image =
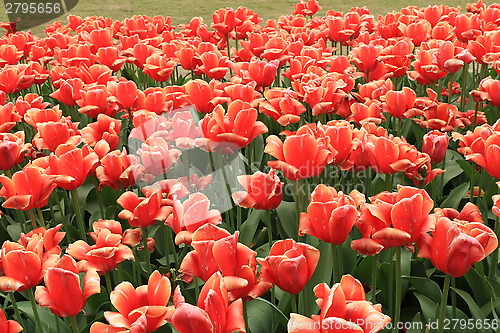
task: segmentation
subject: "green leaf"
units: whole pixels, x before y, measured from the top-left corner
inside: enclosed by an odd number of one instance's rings
[[[487,283],[483,275],[478,273],[475,268],[471,268],[467,273],[465,277],[471,289],[478,306],[482,306],[495,297],[491,288]]]
[[[469,189],[471,183],[467,182],[466,182],[457,187],[451,191],[447,198],[442,202],[440,206],[444,208],[453,208],[458,209],[461,201],[464,197]]]
[[[458,160],[464,160],[462,156],[458,152],[448,149],[446,153],[446,155],[445,160],[446,158],[445,170],[446,170],[443,177],[443,186],[445,185],[452,179],[463,173],[463,170],[458,163],[455,162]]]
[[[248,319],[248,327],[247,327],[250,332],[270,332],[270,327],[273,327],[273,318],[275,318],[274,324],[277,325],[278,323],[285,327],[289,319],[275,306],[271,303],[259,297],[257,299],[247,302],[243,305],[246,306],[246,314]]]
[[[437,316],[439,308],[437,304],[427,297],[423,295],[418,293],[414,293],[420,304],[425,321],[433,321],[437,320]]]
[[[296,212],[296,207],[295,202],[286,202],[284,200],[276,210],[278,214],[279,220],[282,227],[285,232],[287,237],[297,240],[298,234],[298,218]]]
[[[485,318],[484,314],[483,313],[473,298],[465,291],[461,290],[457,288],[450,288],[453,290],[466,302],[473,317],[477,320],[484,320]]]
[[[325,282],[329,285],[331,280],[333,271],[332,262],[332,255],[331,244],[321,241],[317,248],[320,252],[320,258],[317,266],[315,271],[313,275],[302,292],[307,301],[307,306],[308,312],[303,314],[307,316],[312,314],[318,311],[318,309],[315,302],[316,298],[313,293],[313,289],[317,284]]]
[[[239,242],[240,242],[248,246],[253,242],[263,211],[254,209],[249,215],[246,221],[241,225],[239,238]]]
[[[424,327],[424,325],[422,321],[420,312],[418,312],[414,317],[411,322],[412,323],[411,328],[406,331],[406,333],[421,333]],[[418,327],[421,323],[422,327]]]
[[[71,331],[68,325],[63,321],[59,318],[52,314],[48,308],[38,308],[38,311],[40,318],[41,323],[46,326],[41,331],[47,332],[45,329],[48,327],[50,330],[50,332],[57,332],[57,326],[59,326],[61,332],[69,332]],[[31,305],[28,301],[25,301],[17,303],[19,310],[23,312],[35,323],[35,317]]]
[[[441,300],[442,295],[441,290],[438,284],[432,280],[427,278],[411,276],[403,276],[403,279],[409,281],[419,294],[421,294],[425,296],[434,302],[434,303],[439,304]]]

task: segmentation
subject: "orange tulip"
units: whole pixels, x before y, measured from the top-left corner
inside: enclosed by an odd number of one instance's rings
[[[402,91],[389,91],[385,94],[384,99],[383,110],[395,117],[403,119],[407,119],[420,114],[420,110],[413,108],[416,98],[416,94],[411,88],[404,87]]]
[[[50,97],[54,98],[68,106],[72,106],[76,105],[77,101],[81,98],[80,91],[84,86],[84,82],[78,78],[70,78],[72,79],[63,80],[60,84],[59,88],[49,95]]]
[[[310,245],[302,243],[297,243],[292,239],[288,239],[275,242],[272,246],[268,257],[264,258],[258,258],[257,260],[262,266],[260,273],[260,279],[274,284],[284,291],[291,294],[297,294],[301,292],[314,273],[319,260],[320,253],[317,249]]]
[[[291,180],[306,179],[321,174],[327,164],[331,163],[333,158],[331,153],[328,149],[328,139],[325,137],[316,138],[312,130],[307,126],[303,126],[293,135],[288,136],[283,143],[277,136],[271,135],[266,140],[266,146],[264,151],[278,160],[268,162],[269,167],[283,171],[284,175]]]
[[[41,307],[48,307],[56,316],[63,317],[73,317],[82,311],[89,296],[100,292],[100,278],[96,271],[90,270],[85,274],[83,291],[80,286],[80,280],[75,261],[69,256],[65,255],[52,267],[48,268],[44,276],[44,282],[45,286],[37,286],[35,293],[35,299]]]
[[[119,135],[121,127],[121,120],[114,119],[104,114],[97,115],[97,121],[89,124],[80,131],[82,135],[82,139],[84,143],[93,146],[100,140],[105,140],[109,144],[110,150],[114,150],[118,146],[119,140]]]
[[[432,229],[435,221],[433,216],[429,215],[434,203],[425,190],[415,188],[406,186],[398,186],[398,192],[393,193],[385,192],[379,193],[371,199],[371,204],[366,204],[361,211],[361,215],[356,225],[361,232],[363,238],[352,241],[351,246],[354,250],[362,254],[373,255],[384,249],[391,247],[407,246],[412,247],[414,243],[421,234]]]
[[[446,217],[440,217],[436,223],[435,228],[431,235],[424,233],[417,242],[419,250],[418,256],[430,259],[435,267],[441,271],[455,277],[459,277],[465,275],[472,265],[482,260],[498,248],[498,239],[493,231],[482,223],[457,220],[453,221]]]
[[[8,104],[0,106],[0,133],[5,133],[10,131],[21,119],[21,117],[16,111],[13,103],[8,103]]]
[[[205,332],[219,333],[234,332],[245,332],[245,322],[243,316],[243,303],[240,298],[232,303],[228,294],[228,290],[237,287],[237,283],[223,278],[220,273],[214,273],[207,281],[201,290],[198,300],[197,306],[186,303],[184,299],[181,295],[173,296],[179,300],[172,317],[172,323],[175,329],[180,333]]]
[[[364,202],[364,196],[357,191],[353,191],[350,195],[346,195],[341,192],[337,192],[333,187],[319,184],[311,194],[309,204],[307,208],[307,213],[301,213],[299,227],[299,235],[309,234],[325,242],[338,245],[343,243],[346,239],[359,216],[357,207]]]
[[[13,320],[7,320],[7,319],[3,310],[1,308],[0,310],[0,330],[1,332],[10,333],[18,333],[22,331],[23,331],[23,327],[17,322]]]
[[[193,232],[191,246],[195,249],[186,255],[181,264],[179,271],[184,281],[192,282],[194,275],[206,282],[214,273],[218,271],[228,280],[238,282],[238,286],[233,288],[229,294],[229,299],[232,300],[240,298],[247,300],[253,299],[263,294],[270,289],[271,284],[263,281],[259,282],[256,277],[257,269],[257,263],[255,258],[257,253],[246,246],[238,242],[239,230],[232,235],[227,231],[212,224],[205,224]]]
[[[147,197],[138,197],[135,193],[127,191],[120,196],[116,202],[124,208],[118,215],[118,217],[127,220],[131,226],[135,227],[144,228],[148,227],[159,221],[165,221],[171,211],[171,207],[163,206],[160,192],[157,191],[152,193]]]
[[[42,173],[42,169],[33,165],[27,165],[22,170],[15,173],[11,179],[3,175],[0,175],[0,182],[3,186],[0,190],[0,196],[7,200],[1,206],[8,208],[26,210],[36,208],[40,208],[46,205],[52,192],[57,185],[54,181],[56,177]]]
[[[272,168],[268,175],[259,171],[251,175],[238,176],[238,180],[245,190],[246,191],[237,191],[232,194],[232,197],[236,204],[245,208],[252,208],[260,210],[268,210],[277,208],[281,202],[282,198],[282,190],[283,184],[278,176],[274,174],[274,170]]]
[[[448,149],[449,138],[447,134],[439,131],[432,131],[426,134],[425,134],[422,140],[422,152],[426,153],[430,156],[433,163],[440,163],[444,158],[446,153],[447,147]]]
[[[178,245],[182,243],[189,245],[191,243],[193,233],[201,226],[208,223],[215,225],[220,224],[222,221],[221,213],[217,210],[210,210],[210,202],[206,196],[200,193],[196,193],[189,196],[189,198],[182,203],[178,200],[174,200],[172,214],[166,219],[165,224],[167,225],[176,233],[175,242]]]
[[[171,168],[177,161],[181,153],[178,149],[174,149],[163,137],[151,137],[146,139],[146,140],[137,151],[137,154],[140,158],[142,167],[144,165],[144,172],[152,174],[154,176],[166,175]]]
[[[313,315],[311,319],[299,314],[291,313],[290,319],[288,323],[288,333],[308,333],[353,332],[375,333],[381,331],[391,319],[391,318],[383,314],[381,304],[374,305],[366,300],[365,292],[361,283],[356,279],[350,275],[344,275],[339,283],[335,284],[330,288],[326,283],[318,284],[314,289],[318,304],[321,310],[319,315]]]
[[[128,282],[122,282],[111,292],[110,297],[112,305],[119,311],[115,312],[105,311],[104,316],[110,325],[99,323],[94,323],[90,330],[91,333],[112,332],[142,332],[147,333],[155,331],[167,323],[167,318],[172,317],[173,306],[167,306],[171,292],[171,285],[168,278],[161,275],[158,271],[154,271],[148,279],[148,284],[134,288],[132,284]]]
[[[46,149],[53,152],[61,145],[67,144],[76,146],[81,142],[81,137],[78,128],[78,123],[74,123],[68,118],[63,118],[56,122],[51,121],[38,123],[37,122],[36,127],[37,132],[33,138],[33,143],[39,150]]]
[[[198,80],[192,80],[185,84],[186,93],[189,95],[189,100],[195,107],[198,112],[209,113],[213,111],[216,106],[225,102],[227,100],[220,96],[223,94],[218,95],[216,90],[214,89],[215,81],[211,81],[210,83],[197,79]]]
[[[24,143],[24,132],[17,132],[15,133],[0,133],[0,170],[9,170],[14,166],[20,164],[28,154],[30,149],[30,145]]]
[[[261,122],[257,120],[258,113],[256,109],[252,108],[250,104],[239,100],[229,103],[227,113],[221,105],[217,106],[211,114],[207,114],[200,122],[200,127],[205,137],[195,140],[197,146],[208,151],[219,151],[225,153],[232,153],[241,148],[245,147],[258,136],[268,131],[267,127]]]
[[[300,115],[307,111],[306,107],[298,100],[297,93],[290,89],[276,88],[265,90],[264,95],[267,100],[259,104],[259,112],[271,117],[282,126],[286,126],[292,123],[300,121]]]
[[[125,148],[122,152],[118,151],[113,151],[107,154],[101,159],[100,164],[96,169],[96,175],[99,181],[99,191],[104,186],[109,187],[115,190],[128,188],[135,184],[136,180],[140,179],[140,176],[143,172],[143,167],[140,165],[137,157],[132,155],[127,155]]]
[[[47,157],[36,159],[33,164],[43,168],[44,168],[44,174],[56,176],[54,182],[63,189],[70,190],[76,189],[84,183],[88,175],[93,172],[99,161],[99,157],[95,152],[85,153],[85,151],[70,144],[65,144],[57,147],[54,153]]]

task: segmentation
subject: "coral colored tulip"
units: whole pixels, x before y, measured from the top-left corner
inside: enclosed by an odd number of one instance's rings
[[[497,166],[500,161],[500,134],[495,133],[486,139],[484,143],[484,153],[477,153],[475,152],[466,156],[466,160],[471,160],[480,166],[485,168],[486,172],[497,179],[500,178],[500,171]]]
[[[46,205],[52,192],[57,185],[54,181],[56,177],[44,174],[42,169],[33,165],[27,165],[22,170],[13,174],[12,179],[0,174],[0,182],[3,186],[0,190],[0,196],[7,200],[1,205],[6,208],[25,210],[36,208],[40,208]]]
[[[190,195],[188,199],[181,203],[179,200],[175,200],[173,206],[172,214],[166,219],[165,224],[167,225],[176,233],[175,242],[178,245],[182,243],[189,245],[192,239],[192,234],[201,226],[208,223],[215,225],[220,224],[222,221],[221,213],[217,210],[210,210],[210,202],[204,194],[198,193]]]
[[[319,261],[320,254],[318,250],[310,245],[302,243],[297,243],[292,239],[278,241],[273,244],[270,250],[269,256],[265,258],[258,258],[257,260],[262,266],[259,277],[263,280],[274,284],[284,291],[291,294],[297,294],[301,292],[313,274]]]
[[[105,140],[109,144],[110,150],[115,150],[119,143],[119,135],[121,127],[121,120],[114,119],[104,114],[97,115],[97,121],[89,124],[79,132],[81,132],[83,142],[89,145],[94,146],[97,142],[101,140]]]
[[[56,316],[63,317],[73,317],[82,311],[85,306],[87,298],[92,295],[100,292],[100,278],[96,271],[92,270],[88,271],[85,275],[82,291],[80,284],[80,279],[75,261],[69,256],[65,255],[52,267],[48,268],[44,276],[44,282],[45,286],[37,286],[35,293],[35,299],[41,307],[48,307]]]
[[[422,234],[417,243],[419,249],[418,256],[430,259],[435,267],[441,271],[455,277],[460,277],[466,274],[469,269],[476,263],[482,260],[498,248],[498,240],[494,232],[484,224],[476,222],[452,221],[446,217],[441,217],[436,223],[432,236],[426,233]]]
[[[278,176],[275,174],[272,168],[268,174],[258,171],[252,175],[248,175],[238,176],[238,180],[245,190],[246,191],[237,191],[232,194],[232,197],[236,204],[245,208],[252,208],[260,210],[268,210],[277,208],[281,202],[282,198],[282,190],[283,184]]]
[[[193,232],[191,246],[195,249],[185,256],[180,266],[179,271],[183,280],[187,282],[192,282],[194,275],[206,282],[215,272],[220,271],[225,278],[233,281],[238,282],[238,286],[231,290],[229,296],[231,300],[242,298],[245,300],[253,299],[261,295],[271,288],[271,284],[263,281],[257,281],[257,263],[255,258],[257,253],[246,246],[238,242],[239,230],[232,235],[224,229],[218,227],[212,224],[205,224]]]
[[[16,111],[13,103],[8,103],[8,104],[0,106],[0,133],[5,133],[10,131],[16,124],[18,122],[21,120],[21,117]]]
[[[144,172],[152,174],[154,176],[166,175],[179,158],[181,152],[177,149],[172,148],[170,144],[162,137],[151,137],[146,139],[146,140],[137,151],[137,154],[140,158],[142,166],[144,166]]]
[[[319,306],[321,310],[319,315],[313,315],[311,319],[299,314],[291,313],[288,325],[288,333],[310,333],[353,332],[375,333],[381,331],[392,319],[382,313],[382,307],[380,304],[374,305],[366,300],[365,292],[361,283],[356,279],[350,275],[344,275],[339,283],[335,284],[330,288],[326,283],[318,284],[314,289],[315,296],[318,298],[316,302]]]
[[[118,215],[118,217],[127,220],[132,227],[145,228],[154,224],[158,221],[164,221],[171,212],[171,208],[162,205],[161,194],[158,192],[153,192],[147,198],[139,197],[134,193],[128,191],[124,193],[117,199],[117,203],[124,208]]]
[[[135,184],[139,178],[138,176],[143,173],[144,168],[140,165],[137,157],[132,155],[128,155],[125,150],[121,152],[117,151],[113,151],[107,154],[101,159],[100,164],[96,169],[96,175],[99,181],[99,190],[101,190],[103,186],[109,187],[115,190],[128,188]]]
[[[93,270],[97,271],[99,275],[105,274],[115,269],[119,263],[125,260],[133,260],[134,256],[131,249],[121,243],[122,239],[121,235],[115,234],[106,229],[100,232],[95,240],[96,244],[91,246],[81,239],[69,245],[66,252],[75,259],[78,260],[77,267],[80,272],[86,272],[89,270]]]
[[[72,106],[76,105],[76,101],[80,99],[80,89],[84,88],[84,83],[81,79],[77,78],[73,78],[71,79],[65,80],[60,84],[59,88],[49,95],[54,98],[68,106]]]
[[[272,168],[283,171],[284,175],[290,180],[305,179],[321,174],[327,164],[331,163],[332,159],[332,155],[328,148],[328,142],[327,138],[316,138],[312,132],[305,125],[294,135],[288,136],[283,143],[277,136],[271,135],[266,140],[266,146],[264,151],[278,159],[275,161],[269,161],[268,165]]]
[[[99,64],[104,65],[110,68],[114,72],[116,72],[121,69],[121,68],[126,61],[126,58],[120,55],[118,49],[115,47],[110,46],[108,47],[102,47],[97,50],[97,60]]]
[[[78,148],[70,144],[65,144],[57,147],[54,153],[47,157],[38,159],[34,161],[34,164],[45,169],[44,173],[55,176],[55,183],[62,188],[69,190],[74,190],[81,186],[85,181],[90,173],[93,172],[99,161],[99,157],[95,152],[87,153],[82,149]]]
[[[393,116],[398,118],[405,119],[412,117],[418,114],[418,110],[413,109],[416,97],[415,93],[411,88],[404,87],[402,91],[394,91],[392,90],[386,93],[385,97],[384,110]]]
[[[337,192],[334,188],[321,184],[315,188],[310,197],[310,201],[307,209],[307,213],[301,213],[299,227],[299,235],[309,234],[325,242],[338,245],[343,243],[346,239],[358,218],[359,214],[357,207],[364,202],[364,196],[357,191],[353,191],[350,195],[346,195],[341,192]]]
[[[0,170],[8,170],[12,168],[12,167],[21,163],[29,152],[30,148],[30,144],[25,144],[24,139],[24,132],[17,132],[15,133],[0,133]]]
[[[392,247],[407,246],[411,247],[420,236],[423,233],[432,229],[435,222],[434,216],[429,215],[434,203],[425,190],[415,188],[406,186],[399,186],[397,193],[382,192],[373,197],[370,204],[365,204],[361,212],[361,215],[356,225],[362,234],[363,238],[352,241],[351,246],[354,250],[362,254],[373,255],[386,248]]]
[[[207,114],[200,122],[200,127],[203,133],[204,138],[195,140],[197,146],[208,151],[219,151],[223,153],[232,153],[241,148],[248,146],[252,140],[261,134],[266,133],[268,130],[264,123],[257,121],[258,113],[256,109],[252,108],[250,104],[239,100],[236,100],[229,104],[227,113],[221,105],[217,106],[211,114]]]
[[[7,319],[3,310],[1,308],[0,311],[0,331],[6,333],[18,333],[22,331],[23,331],[23,327],[17,322],[13,320],[7,320]]]
[[[297,94],[293,91],[289,89],[275,88],[263,92],[267,100],[259,104],[259,112],[271,117],[278,123],[283,126],[300,121],[300,115],[308,110],[305,106],[297,100]]]
[[[369,140],[366,144],[366,147],[371,166],[377,173],[388,174],[395,174],[401,171],[406,171],[411,167],[415,166],[414,160],[406,158],[405,154],[407,151],[409,145],[398,137],[381,137],[369,136]]]
[[[172,323],[175,329],[180,333],[205,332],[217,333],[238,332],[246,332],[243,314],[243,301],[239,298],[232,303],[228,294],[228,290],[235,287],[233,283],[223,278],[221,274],[217,272],[210,277],[202,288],[198,299],[197,306],[195,306],[185,302],[184,298],[180,295],[173,297],[178,299],[178,303],[172,317]],[[176,293],[181,293],[176,289]]]
[[[449,138],[448,134],[438,131],[432,131],[425,134],[422,140],[422,152],[426,153],[430,156],[433,163],[440,163],[444,158],[446,153],[447,147],[448,149]]]
[[[77,128],[78,123],[74,123],[69,119],[63,117],[60,121],[54,122],[51,121],[39,123],[36,126],[37,133],[33,138],[33,143],[39,150],[46,149],[53,152],[61,145],[68,144],[76,146],[80,143],[81,137]]]
[[[187,82],[184,86],[187,94],[188,94],[190,102],[194,105],[196,110],[203,113],[209,113],[213,111],[216,106],[225,102],[226,98],[222,97],[221,94],[217,94],[217,92],[214,88],[215,83],[216,82],[212,81],[208,83],[202,80],[197,79]]]
[[[471,91],[471,95],[476,102],[481,101],[488,101],[492,106],[500,107],[500,80],[495,80],[488,77],[481,81],[479,85],[479,89]]]
[[[112,329],[120,329],[129,332],[142,332],[147,333],[155,331],[167,323],[167,317],[171,317],[173,310],[173,306],[167,306],[171,292],[171,287],[170,280],[166,277],[161,275],[158,271],[154,271],[148,279],[148,284],[134,288],[132,284],[128,282],[123,282],[116,286],[110,295],[111,302],[118,312],[105,311],[104,316],[110,325],[98,323],[93,324],[90,330],[91,333],[112,332],[116,332]]]

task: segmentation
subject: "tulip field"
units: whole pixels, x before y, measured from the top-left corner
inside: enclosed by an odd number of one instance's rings
[[[67,21],[48,24],[42,34],[17,30],[16,22],[0,23],[0,104],[0,333],[109,333],[126,332],[233,333],[355,333],[500,332],[500,271],[498,246],[500,202],[500,4],[472,3],[461,8],[438,5],[419,8],[414,5],[376,17],[367,7],[355,7],[344,13],[328,7],[324,16],[318,14],[322,2],[301,0],[280,17],[265,21],[254,11],[245,7],[216,9],[210,21],[195,16],[185,24],[173,25],[170,17],[138,15],[120,21],[100,16],[67,16]]]

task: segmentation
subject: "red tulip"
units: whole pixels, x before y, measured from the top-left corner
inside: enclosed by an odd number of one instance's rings
[[[66,251],[70,256],[79,261],[76,266],[80,272],[86,272],[90,270],[94,270],[98,272],[99,276],[105,274],[115,269],[119,263],[125,260],[133,260],[134,256],[131,249],[125,245],[121,244],[122,236],[114,233],[107,229],[104,229],[97,234],[96,244],[91,246],[81,239],[69,245]]]
[[[63,80],[60,84],[59,88],[49,95],[50,97],[54,98],[68,106],[74,106],[81,97],[80,93],[80,89],[84,88],[84,83],[81,79],[77,78],[70,78],[72,79]]]
[[[33,164],[43,168],[45,174],[55,176],[55,183],[62,188],[68,190],[76,189],[84,183],[87,177],[95,168],[99,161],[98,155],[94,152],[87,153],[87,152],[70,144],[65,144],[57,147],[54,153],[47,157],[35,160]]]
[[[140,157],[142,166],[144,166],[144,172],[152,174],[154,176],[166,175],[171,168],[177,161],[181,153],[178,149],[174,149],[163,137],[148,137],[146,140],[137,151],[137,155]]]
[[[297,93],[290,89],[276,88],[265,90],[264,95],[267,100],[259,104],[259,112],[271,117],[282,126],[286,126],[292,123],[300,121],[300,115],[307,111],[304,105],[298,101]]]
[[[383,106],[384,111],[388,112],[390,114],[395,117],[403,119],[407,119],[419,114],[419,110],[413,108],[415,102],[416,96],[415,92],[411,88],[404,87],[402,91],[390,91],[386,93],[385,98],[385,102]]]
[[[222,221],[221,213],[217,210],[210,210],[210,202],[206,196],[200,193],[196,193],[189,196],[189,198],[182,203],[178,200],[174,200],[172,213],[166,220],[165,224],[169,226],[176,234],[175,241],[177,245],[183,243],[188,245],[191,244],[193,233],[201,226],[208,223],[215,225],[220,224]]]
[[[307,126],[303,126],[293,135],[288,136],[283,143],[277,136],[271,135],[266,140],[266,146],[264,151],[278,159],[275,161],[269,161],[268,165],[272,168],[283,171],[284,175],[291,180],[306,179],[321,174],[324,169],[332,160],[332,155],[328,148],[328,139],[324,137],[320,138],[316,138],[312,130]]]
[[[246,191],[238,191],[233,193],[232,196],[237,205],[246,208],[252,208],[260,210],[268,210],[277,208],[281,202],[282,198],[282,190],[283,184],[278,176],[274,174],[274,170],[272,168],[268,175],[259,171],[251,175],[238,176],[238,180],[245,190]]]
[[[233,31],[236,26],[241,23],[239,19],[236,18],[234,10],[231,8],[226,8],[224,9],[220,9],[214,12],[212,16],[213,21],[212,26],[214,29],[222,35],[228,35],[232,31]]]
[[[0,133],[0,170],[8,170],[12,168],[12,167],[21,163],[29,152],[30,148],[30,144],[25,144],[24,139],[24,132],[17,132],[15,133]]]
[[[498,240],[495,234],[490,228],[479,222],[453,221],[446,217],[441,217],[436,223],[432,236],[426,233],[422,234],[417,243],[419,249],[418,256],[430,259],[435,267],[441,271],[455,277],[459,277],[465,275],[472,265],[482,260],[498,248]]]
[[[181,333],[206,332],[216,333],[237,332],[245,332],[245,322],[243,316],[243,303],[241,299],[231,302],[228,293],[229,290],[235,287],[236,283],[223,278],[220,273],[214,273],[207,281],[201,290],[198,300],[197,306],[186,303],[181,295],[173,296],[179,300],[175,310],[172,316],[172,323],[175,329]]]
[[[140,165],[137,157],[132,155],[128,155],[124,149],[122,152],[117,151],[113,151],[109,153],[101,159],[100,164],[96,169],[96,175],[99,181],[99,191],[104,186],[109,187],[115,190],[128,188],[135,184],[139,177],[138,176],[143,173],[143,167]]]
[[[309,234],[325,242],[338,245],[343,243],[357,220],[359,215],[357,208],[360,204],[364,202],[364,197],[361,193],[354,191],[349,195],[338,192],[332,187],[321,184],[315,188],[310,197],[310,202],[307,209],[307,213],[301,213],[299,229],[299,235]]]
[[[10,131],[21,119],[21,117],[16,111],[13,103],[8,103],[8,104],[0,106],[0,133],[5,133]]]
[[[257,253],[246,246],[238,242],[239,230],[231,236],[227,231],[212,224],[205,224],[193,232],[191,246],[195,249],[186,255],[181,264],[179,271],[182,275],[182,279],[187,282],[192,282],[194,275],[206,282],[215,272],[219,271],[226,279],[237,282],[238,286],[233,288],[229,294],[231,300],[242,298],[245,300],[253,299],[261,295],[271,288],[271,284],[263,281],[258,282],[256,277],[257,263],[255,258]]]
[[[422,152],[426,153],[430,156],[433,163],[440,163],[444,158],[446,153],[447,147],[448,149],[449,138],[447,134],[439,131],[432,131],[424,135],[422,142]]]
[[[495,133],[487,138],[484,142],[484,147],[482,152],[477,152],[475,151],[470,154],[465,155],[467,160],[471,160],[485,169],[487,173],[496,178],[500,178],[500,170],[496,166],[500,159],[500,134]]]
[[[35,299],[41,307],[48,307],[56,316],[63,317],[73,317],[82,311],[89,296],[100,292],[100,278],[96,271],[90,269],[85,275],[84,282],[82,291],[80,284],[80,279],[75,261],[69,256],[65,255],[52,267],[48,268],[44,276],[44,282],[45,286],[37,286],[35,293]]]
[[[318,298],[316,302],[320,307],[320,315],[313,315],[311,319],[299,314],[291,313],[291,317],[288,323],[288,333],[301,333],[305,332],[312,333],[350,332],[375,333],[381,331],[391,319],[391,318],[383,314],[381,305],[375,305],[365,300],[365,293],[362,284],[356,279],[350,275],[343,275],[341,282],[334,285],[330,288],[324,283],[316,285],[314,289],[315,294]]]
[[[119,140],[119,135],[121,127],[121,121],[117,119],[114,119],[104,114],[97,115],[97,121],[89,124],[81,130],[82,138],[84,143],[93,146],[99,141],[103,139],[109,144],[110,150],[114,150],[118,146]]]
[[[171,211],[171,207],[163,206],[160,192],[157,191],[152,193],[147,197],[138,197],[135,193],[127,191],[120,196],[116,202],[124,208],[118,215],[118,217],[127,220],[131,226],[141,228],[146,228],[156,223],[156,221],[165,221]]]
[[[7,320],[7,319],[3,310],[1,308],[0,310],[0,330],[1,332],[10,333],[18,333],[22,331],[23,331],[23,327],[17,322],[13,320]]]
[[[222,93],[218,93],[214,88],[215,84],[215,80],[208,83],[198,79],[187,82],[184,86],[187,94],[189,95],[189,99],[192,104],[194,104],[196,111],[204,113],[209,113],[213,111],[216,106],[225,102],[227,100],[223,97],[221,97]]]
[[[3,175],[0,175],[0,182],[3,186],[0,190],[0,196],[7,200],[1,205],[6,208],[25,210],[36,208],[40,208],[46,205],[52,192],[57,185],[54,181],[56,177],[42,173],[42,169],[33,165],[27,165],[22,170],[15,173],[11,179]]]
[[[79,123],[74,123],[68,118],[63,118],[55,123],[51,121],[38,123],[36,125],[37,134],[33,138],[33,143],[39,150],[46,149],[53,152],[61,145],[66,144],[76,146],[80,143],[81,137],[77,127]]]
[[[261,122],[257,120],[258,113],[256,109],[252,108],[250,104],[239,100],[236,100],[229,104],[227,114],[222,106],[217,106],[211,114],[207,114],[200,122],[200,127],[203,133],[204,138],[195,140],[199,147],[209,151],[219,151],[223,153],[232,153],[241,148],[245,147],[258,136],[268,131],[267,127]]]
[[[352,241],[351,246],[354,250],[367,255],[373,255],[386,248],[404,246],[412,246],[413,244],[421,234],[432,229],[435,219],[432,215],[429,215],[434,203],[425,190],[404,186],[399,186],[397,193],[382,192],[378,194],[371,199],[372,204],[365,204],[361,212],[361,215],[356,225],[362,234],[363,238]]]
[[[147,333],[155,331],[167,323],[167,318],[172,317],[173,306],[167,306],[171,292],[171,287],[170,280],[166,277],[161,275],[158,271],[154,271],[148,279],[148,284],[134,288],[132,284],[128,282],[122,282],[111,292],[110,296],[111,302],[118,312],[105,311],[104,316],[111,325],[107,325],[100,323],[94,323],[89,331],[92,333],[111,332],[142,332]],[[118,331],[114,331],[114,329],[121,329]]]
[[[488,101],[491,105],[499,107],[500,105],[500,80],[495,80],[490,77],[487,77],[481,81],[479,85],[479,89],[471,91],[471,95],[476,102],[481,101]]]
[[[297,243],[292,239],[278,241],[271,246],[269,256],[265,258],[258,258],[257,260],[262,266],[259,277],[263,280],[274,284],[284,291],[291,294],[297,294],[301,292],[314,273],[319,260],[320,253],[317,249],[310,245],[302,243]]]

